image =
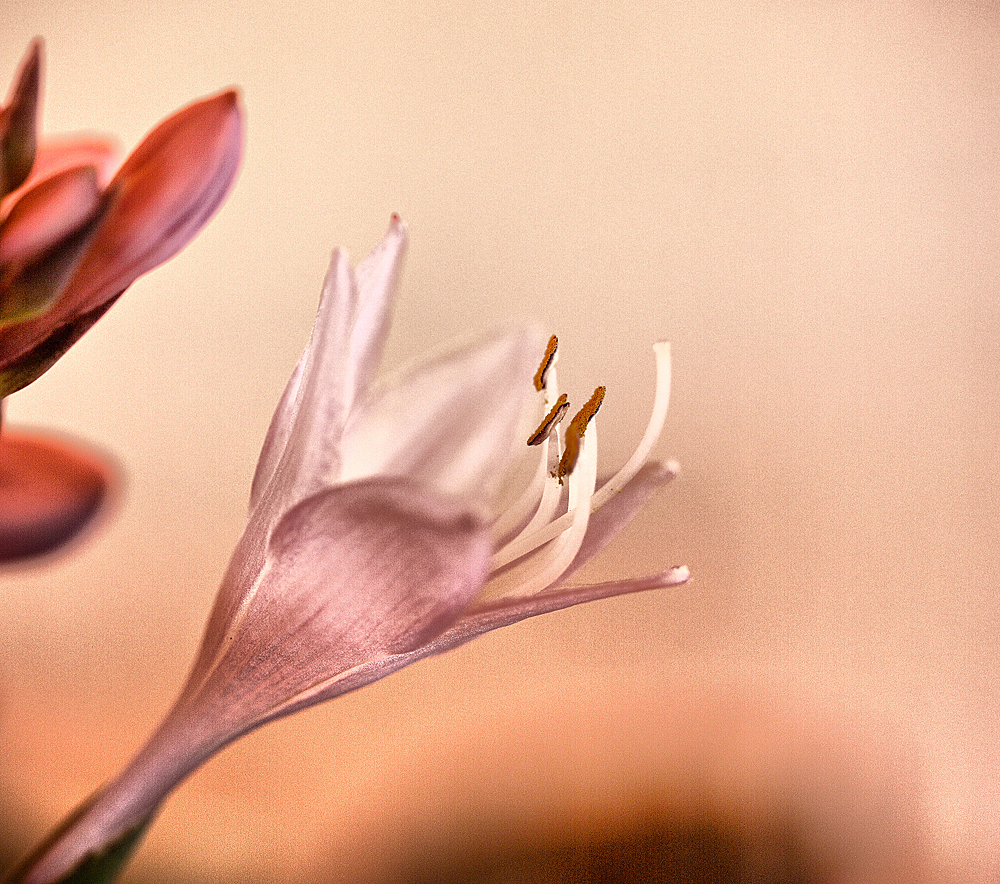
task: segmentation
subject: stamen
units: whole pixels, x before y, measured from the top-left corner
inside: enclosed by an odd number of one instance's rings
[[[555,357],[558,344],[558,340],[556,335],[552,335],[549,340],[541,363],[534,377],[534,385],[536,390],[540,391],[544,389],[546,385],[546,377],[549,370],[553,363]]]
[[[556,426],[564,417],[570,407],[566,393],[560,395],[555,404],[536,430],[527,441],[527,446],[535,446],[540,444],[548,438]]]
[[[573,488],[581,477],[578,469],[569,479],[571,497],[567,511],[553,519],[554,511],[544,505],[546,494],[560,488],[558,484],[546,482],[543,503],[529,525],[494,554],[492,568],[496,571],[539,549],[564,534],[582,514],[575,511],[582,503],[594,512],[628,484],[647,460],[663,428],[668,407],[670,390],[670,345],[659,341],[654,347],[656,362],[656,386],[652,411],[644,434],[631,458],[601,489],[573,499]],[[596,476],[596,446],[593,455],[587,453],[596,439],[589,439],[587,446],[580,446],[580,438],[573,426],[576,417],[566,432],[567,445],[577,444],[577,457],[586,463],[592,455],[595,460],[594,471]],[[675,475],[679,470],[675,463],[668,461],[667,470]],[[584,412],[591,406],[592,400],[580,412]],[[594,413],[600,403],[593,405]]]
[[[560,484],[573,471],[579,457],[581,441],[588,424],[598,411],[602,403],[607,387],[598,386],[588,401],[572,419],[564,435],[564,451],[557,468],[556,475]]]
[[[522,530],[524,525],[529,522],[535,527],[552,519],[559,500],[559,494],[555,493],[555,502],[548,502],[548,487],[555,484],[548,481],[551,467],[550,447],[555,443],[558,457],[559,440],[557,432],[530,451],[529,456],[538,456],[538,464],[533,478],[515,503],[509,508],[504,510],[494,523],[493,528],[496,538],[507,538],[515,529]],[[546,380],[546,395],[558,396],[559,387],[557,373],[557,366],[553,363],[550,367]]]
[[[525,531],[495,554],[492,564],[494,571],[536,550],[537,554],[526,560],[516,578],[517,596],[528,597],[550,588],[572,563],[582,544],[587,528],[591,511],[590,500],[595,488],[597,467],[597,434],[595,429],[582,447],[578,469],[568,481],[569,489],[568,510],[560,517],[534,532]],[[547,483],[551,490],[559,487],[554,483]]]
[[[647,427],[635,451],[623,467],[608,481],[600,488],[594,496],[592,504],[595,510],[606,502],[628,484],[647,460],[662,431],[664,425],[669,403],[671,382],[671,355],[670,344],[666,342],[656,342],[653,347],[656,361],[656,382],[653,406]],[[668,468],[676,472],[676,464],[668,464]]]

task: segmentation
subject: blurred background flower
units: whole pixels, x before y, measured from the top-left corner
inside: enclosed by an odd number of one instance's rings
[[[38,136],[42,72],[42,42],[36,38],[29,47],[0,114],[0,363],[0,418],[5,397],[32,383],[57,361],[110,307],[133,281],[180,251],[215,212],[234,179],[242,148],[242,121],[236,93],[231,91],[191,104],[156,126],[108,182],[116,151],[113,139],[88,133],[52,138]],[[107,461],[36,433],[6,431],[0,441],[0,563],[5,564],[49,552],[75,537],[97,511],[111,487],[113,469]]]
[[[606,819],[675,818],[687,792],[662,770],[740,768],[755,752],[773,759],[762,780],[782,783],[789,802],[755,805],[756,781],[718,776],[707,837],[734,844],[748,819],[772,832],[845,830],[892,861],[866,869],[926,868],[937,880],[994,881],[999,867],[997,718],[996,479],[990,469],[997,436],[998,247],[1000,20],[990,3],[880,0],[861,6],[830,2],[547,4],[320,2],[168,3],[154,10],[115,0],[79,5],[21,0],[9,10],[0,56],[11,71],[34,34],[45,33],[50,61],[45,128],[72,129],[96,119],[135,144],[152,113],[230,83],[242,86],[249,119],[247,162],[232,200],[184,254],[143,281],[52,370],[10,402],[9,417],[80,432],[121,456],[131,483],[118,523],[72,557],[2,582],[3,830],[23,848],[128,758],[179,687],[242,519],[260,441],[315,309],[315,283],[335,242],[361,255],[392,210],[407,217],[413,243],[386,357],[390,366],[449,336],[530,315],[561,336],[561,384],[579,401],[603,383],[601,458],[620,463],[638,438],[654,383],[645,348],[651,336],[673,341],[673,395],[661,456],[676,456],[685,470],[580,579],[601,580],[687,562],[697,581],[673,592],[610,601],[512,628],[253,736],[214,759],[172,799],[129,874],[131,880],[268,881],[354,880],[393,849],[435,842],[439,867],[502,812],[514,818],[533,801],[564,808],[562,833],[607,830]],[[844,862],[845,837],[817,834],[821,862]],[[612,798],[611,779],[649,783],[654,796]],[[649,736],[602,733],[628,712]],[[549,748],[518,749],[541,730]],[[587,796],[567,783],[604,783]]]

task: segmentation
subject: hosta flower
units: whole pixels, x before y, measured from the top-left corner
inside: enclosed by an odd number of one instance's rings
[[[674,472],[645,463],[665,420],[669,381],[668,346],[655,346],[659,382],[649,426],[630,462],[598,489],[596,413],[600,392],[568,422],[555,379],[555,341],[546,349],[533,332],[517,329],[436,356],[379,383],[373,379],[389,323],[390,300],[407,239],[404,225],[395,217],[384,239],[354,273],[340,251],[333,258],[310,341],[276,410],[254,477],[248,522],[223,582],[188,682],[166,720],[128,768],[87,804],[14,880],[38,883],[65,880],[88,855],[133,842],[171,789],[215,751],[261,724],[373,682],[417,660],[455,647],[489,630],[580,602],[685,582],[687,569],[673,567],[652,575],[593,585],[569,586],[565,579],[625,524],[649,494]],[[511,481],[528,473],[520,493],[511,494]]]
[[[112,176],[116,150],[111,140],[92,135],[36,141],[36,125],[41,74],[41,44],[37,41],[31,46],[0,116],[0,400],[35,380],[102,316],[131,283],[178,252],[214,214],[234,180],[242,148],[242,117],[236,92],[228,91],[185,107],[156,127]],[[0,475],[0,508],[12,533],[6,547],[0,537],[0,560],[7,560],[3,550],[26,549],[44,551],[72,535],[73,518],[55,518],[69,533],[49,532],[47,546],[27,518],[18,526],[16,504],[28,494],[26,474],[11,457],[16,450],[24,458],[48,459],[52,450],[30,450],[31,438],[22,436],[17,446],[5,445],[3,471]],[[74,468],[73,456],[58,465],[64,473]],[[67,498],[66,509],[81,512],[75,502]]]

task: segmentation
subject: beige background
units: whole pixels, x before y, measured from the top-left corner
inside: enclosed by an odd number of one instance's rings
[[[682,589],[606,602],[505,630],[350,697],[265,729],[217,758],[172,798],[132,874],[166,866],[193,880],[348,880],[362,867],[374,875],[395,849],[451,837],[469,821],[599,816],[652,793],[731,808],[738,818],[783,808],[832,853],[872,841],[873,869],[925,852],[932,872],[956,881],[996,880],[998,861],[997,454],[1000,20],[988,2],[541,3],[212,0],[163,4],[7,0],[0,42],[0,79],[9,78],[32,35],[47,37],[44,119],[48,131],[90,127],[119,133],[128,148],[173,108],[233,83],[242,87],[248,122],[245,166],[230,202],[186,253],[137,284],[52,372],[10,401],[9,419],[79,434],[118,456],[126,478],[115,513],[79,550],[26,572],[0,574],[4,812],[23,840],[37,835],[124,762],[179,688],[242,519],[256,454],[278,394],[307,336],[330,248],[340,243],[360,258],[397,210],[409,222],[412,242],[386,362],[393,364],[448,336],[526,315],[562,336],[561,380],[578,395],[601,382],[610,388],[601,418],[604,463],[621,461],[641,431],[652,390],[652,339],[674,341],[674,397],[660,456],[677,456],[685,471],[588,573],[597,579],[688,563],[697,579]]]

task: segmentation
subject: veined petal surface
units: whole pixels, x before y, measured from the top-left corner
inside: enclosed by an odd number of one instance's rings
[[[301,501],[281,518],[272,533],[260,572],[250,586],[239,582],[239,571],[229,573],[219,597],[232,612],[224,630],[211,637],[214,653],[201,656],[180,706],[208,704],[229,720],[224,724],[236,734],[278,715],[284,705],[338,673],[383,656],[407,652],[428,643],[450,627],[480,589],[488,571],[492,542],[487,526],[470,513],[463,501],[430,492],[410,481],[379,478],[337,486]]]

